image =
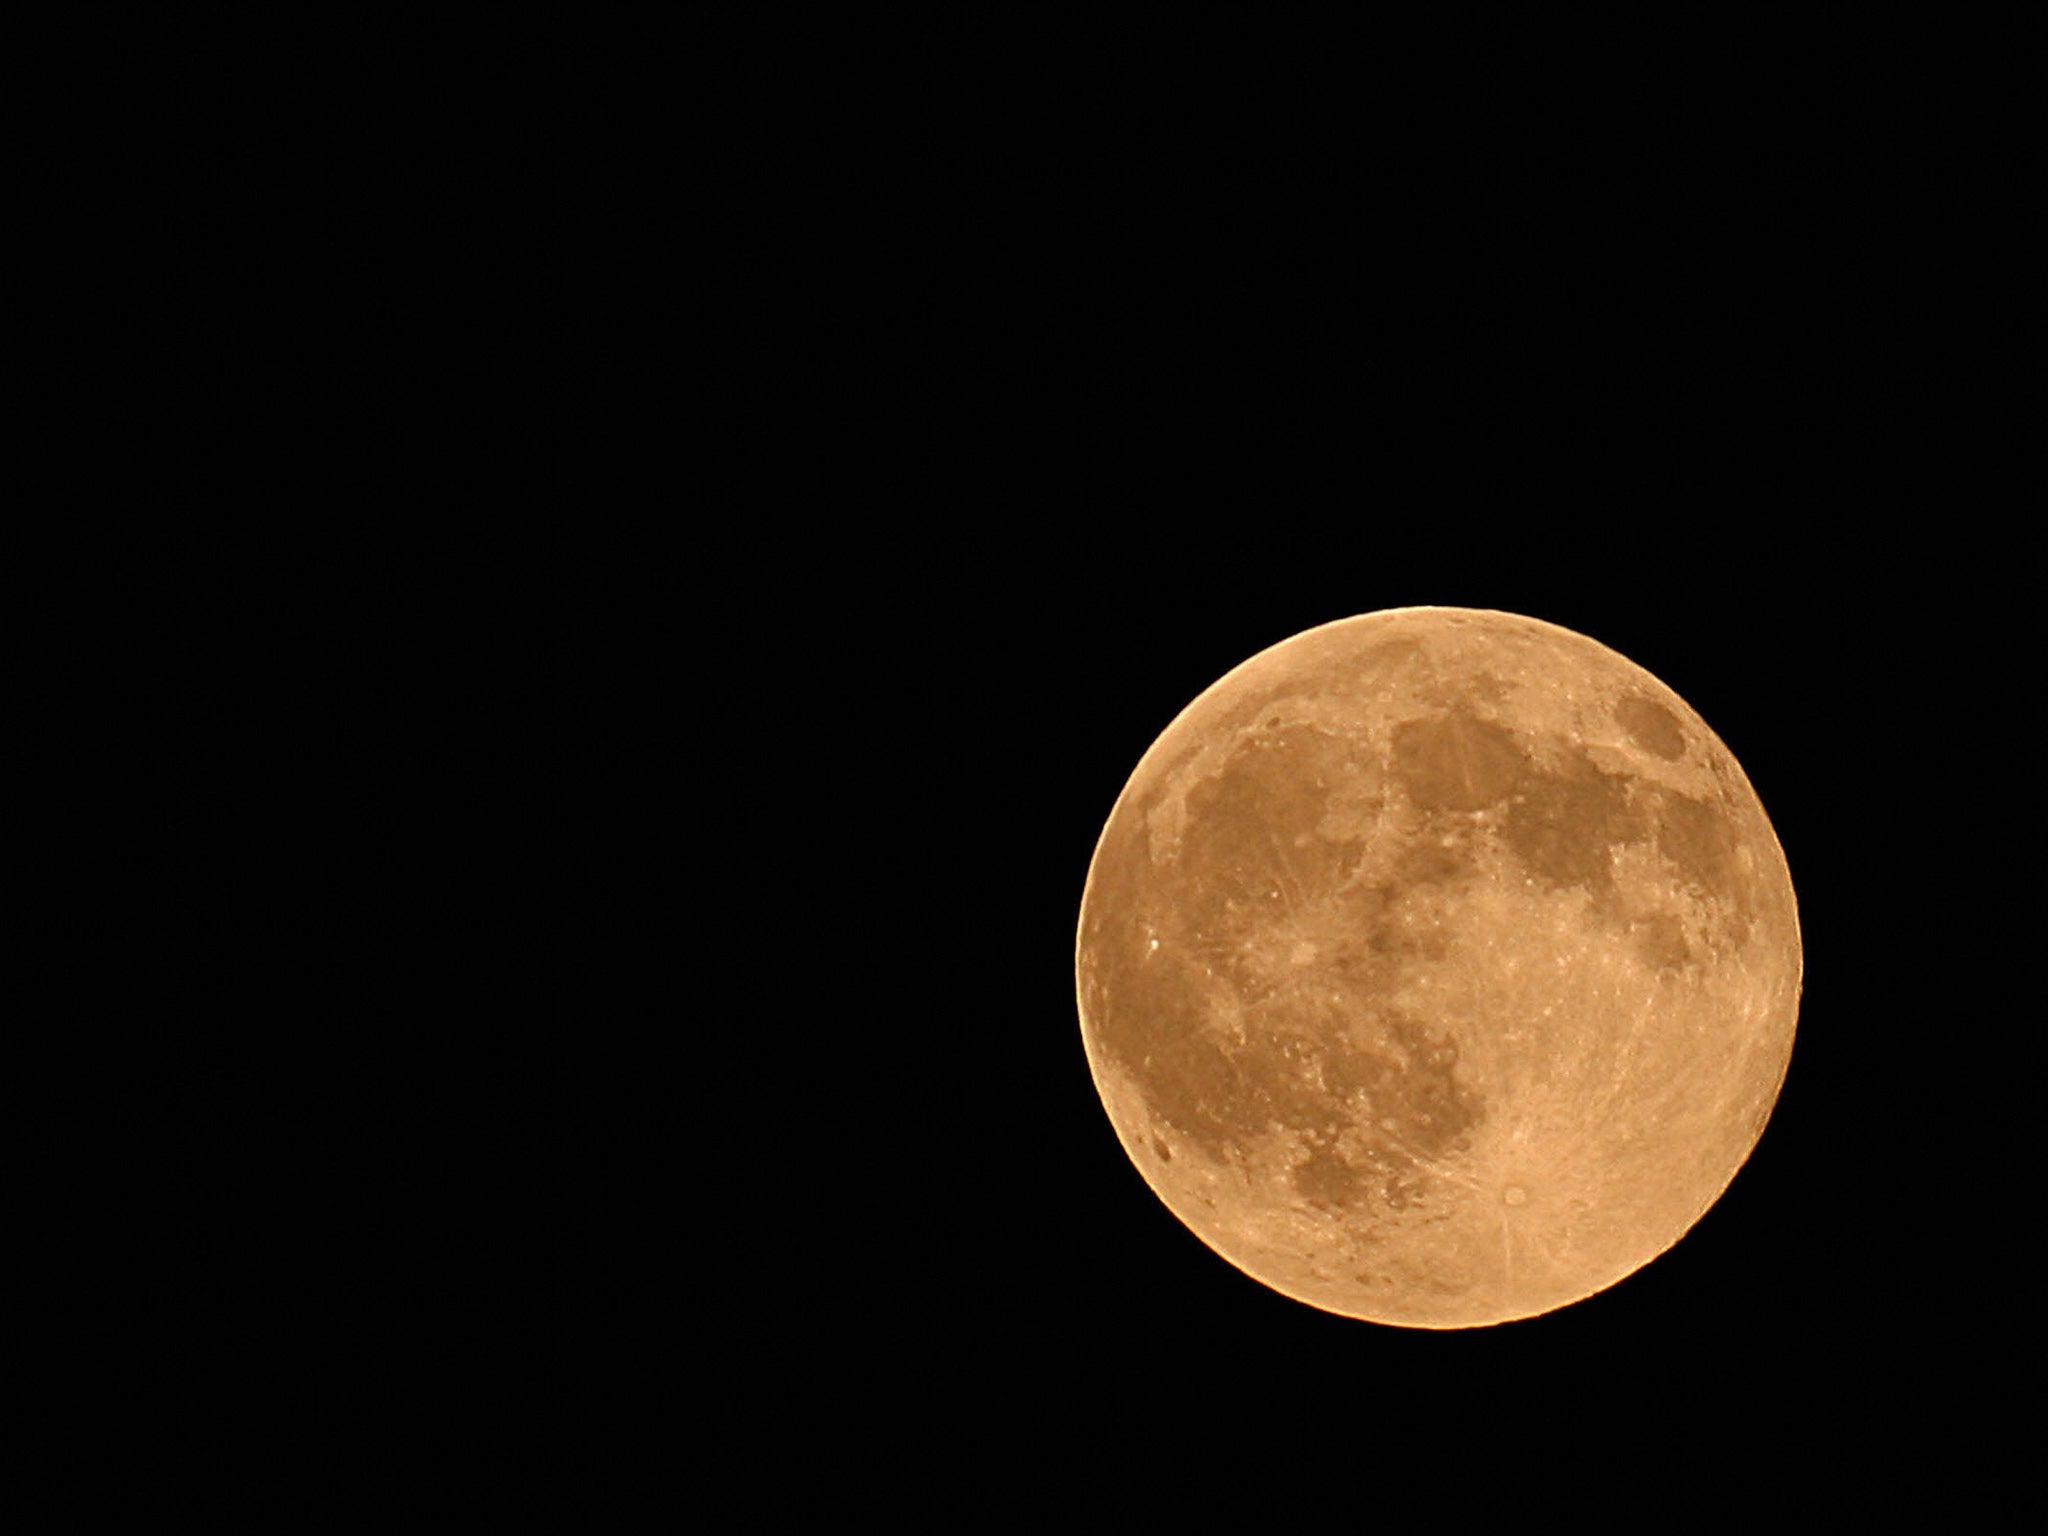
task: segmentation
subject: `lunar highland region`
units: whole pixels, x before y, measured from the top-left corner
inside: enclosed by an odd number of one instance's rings
[[[1279,1293],[1345,1316],[1427,1329],[1478,1326],[1539,1314],[1598,1293],[1670,1248],[1721,1194],[1761,1135],[1789,1065],[1802,971],[1796,905],[1784,855],[1754,790],[1728,749],[1672,689],[1596,641],[1535,619],[1478,609],[1414,608],[1371,614],[1310,630],[1251,658],[1192,702],[1142,758],[1103,828],[1083,894],[1075,960],[1083,1039],[1095,1083],[1125,1151],[1166,1206],[1218,1254]]]

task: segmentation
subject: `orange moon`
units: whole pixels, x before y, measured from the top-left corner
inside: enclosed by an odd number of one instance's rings
[[[1236,667],[1187,706],[1138,762],[1101,831],[1082,895],[1075,962],[1082,1037],[1096,1088],[1125,1151],[1167,1208],[1221,1257],[1275,1291],[1335,1314],[1405,1327],[1461,1329],[1535,1316],[1599,1293],[1671,1248],[1719,1197],[1754,1148],[1780,1091],[1792,1048],[1803,968],[1798,917],[1786,859],[1757,795],[1730,751],[1673,689],[1602,644],[1552,624],[1508,613],[1428,606],[1369,613],[1296,634]]]

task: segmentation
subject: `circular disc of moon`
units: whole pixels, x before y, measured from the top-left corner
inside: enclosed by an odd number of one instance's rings
[[[1082,1034],[1094,1082],[1125,1151],[1173,1215],[1237,1268],[1284,1295],[1344,1316],[1425,1329],[1487,1325],[1540,1314],[1600,1292],[1672,1247],[1722,1193],[1755,1145],[1785,1079],[1803,971],[1795,897],[1780,844],[1742,768],[1692,708],[1644,669],[1587,637],[1531,618],[1483,610],[1408,607],[1310,629],[1253,657],[1200,694],[1141,758],[1102,829],[1081,900],[1076,966]]]

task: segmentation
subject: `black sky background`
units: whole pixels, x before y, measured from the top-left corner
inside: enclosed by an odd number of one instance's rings
[[[1570,1507],[1637,1474],[1662,1491],[1785,1476],[1820,1501],[1966,1479],[2002,1424],[1977,1382],[2008,1367],[1996,1321],[2025,1300],[1996,1200],[2018,1118],[1997,1107],[2015,1014],[1999,975],[2028,942],[2004,872],[2025,829],[2027,628],[2039,578],[2017,445],[2014,114],[1971,39],[1609,36],[1582,50],[1533,27],[1462,21],[1425,52],[1173,19],[1064,30],[539,33],[503,21],[431,40],[335,20],[312,47],[196,21],[101,40],[161,110],[114,119],[83,269],[113,319],[79,368],[112,453],[81,456],[74,501],[185,508],[130,540],[89,539],[70,579],[123,616],[94,642],[122,755],[154,766],[111,815],[127,849],[95,921],[149,940],[107,983],[128,1002],[81,1036],[73,1223],[76,1374],[65,1404],[253,1452],[279,1434],[330,1467],[359,1442],[503,1458],[525,1443],[733,1468],[764,1502],[893,1500],[901,1511],[1059,1506],[1111,1466],[1136,1497],[1289,1489],[1319,1512],[1378,1510],[1360,1483],[1401,1468],[1454,1504],[1471,1487]],[[1750,1165],[1683,1243],[1613,1290],[1550,1317],[1449,1336],[1370,1327],[1287,1302],[1212,1256],[1144,1188],[1093,1097],[1073,1006],[1073,929],[1092,845],[1130,768],[1179,709],[1237,662],[1316,623],[1416,603],[1505,608],[1579,630],[1648,668],[1690,701],[1742,761],[1782,839],[1800,899],[1807,979],[1791,1076]]]

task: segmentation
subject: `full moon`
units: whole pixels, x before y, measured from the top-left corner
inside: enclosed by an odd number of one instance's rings
[[[1296,634],[1236,667],[1189,704],[1141,758],[1101,830],[1082,896],[1075,963],[1082,1038],[1093,1080],[1123,1148],[1166,1207],[1222,1258],[1278,1293],[1345,1317],[1434,1330],[1489,1325],[1544,1313],[1599,1293],[1671,1248],[1721,1195],[1755,1146],[1782,1086],[1792,1047],[1803,968],[1798,918],[1787,862],[1755,791],[1728,748],[1671,688],[1606,646],[1556,625],[1503,612],[1425,606],[1370,613]]]

